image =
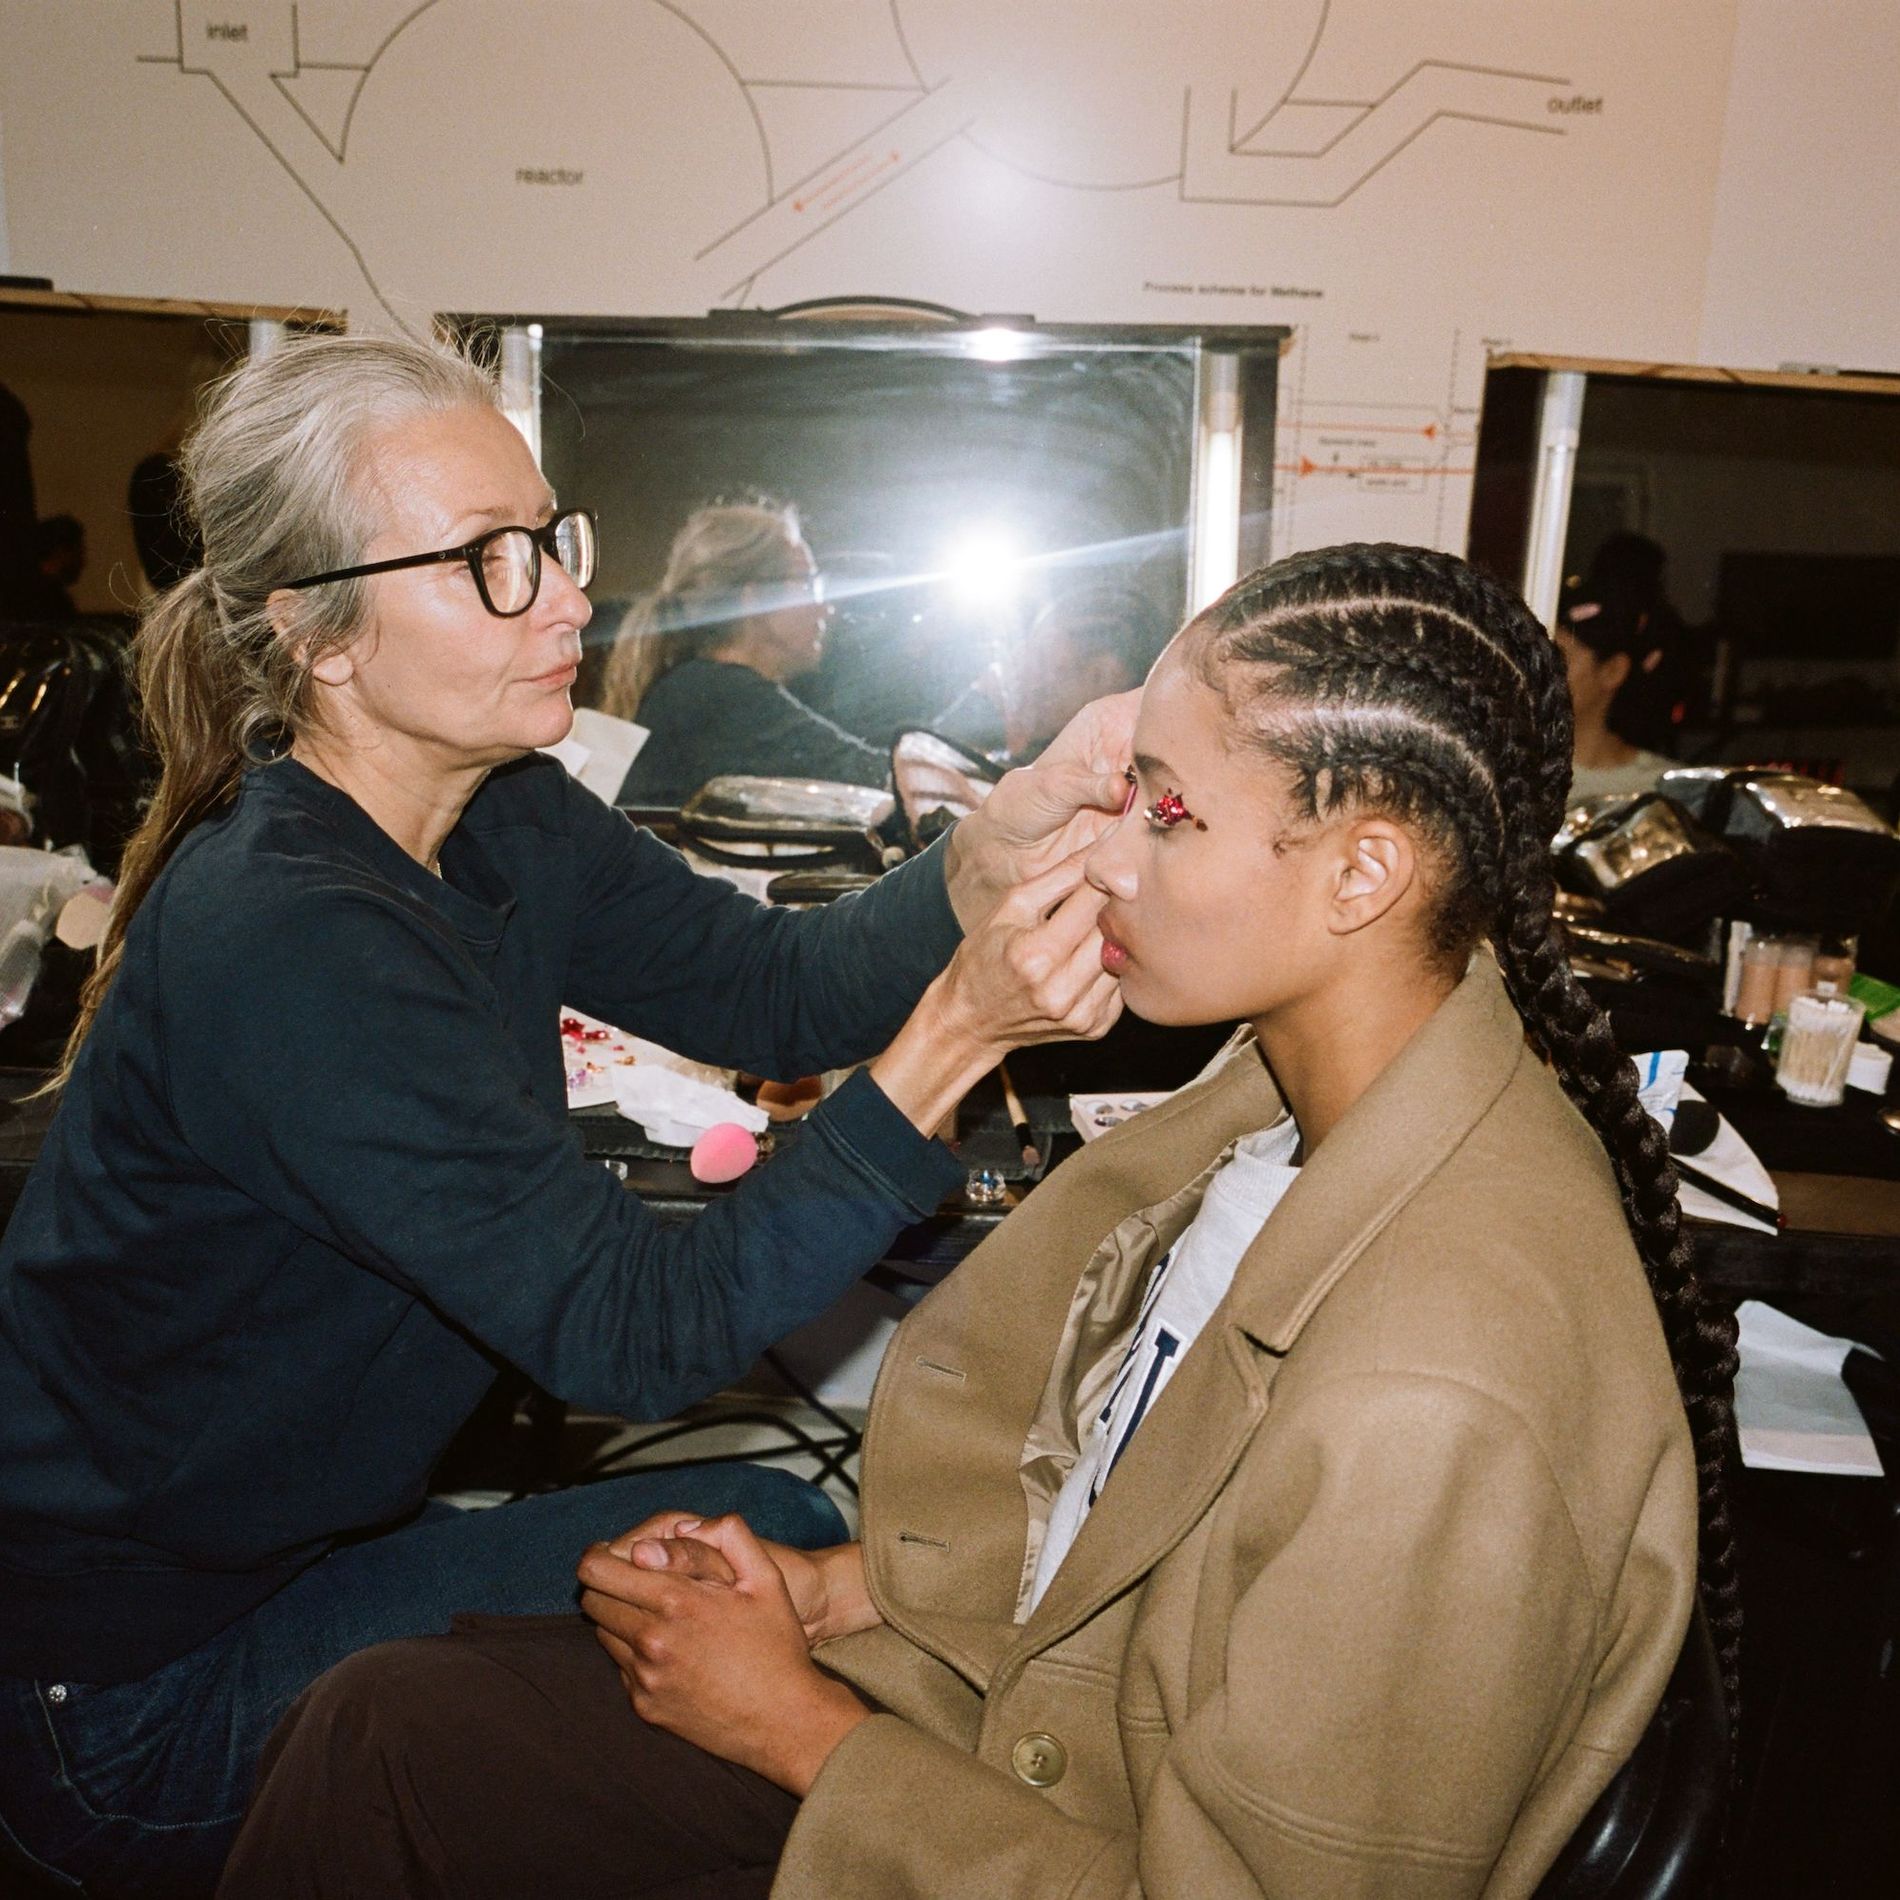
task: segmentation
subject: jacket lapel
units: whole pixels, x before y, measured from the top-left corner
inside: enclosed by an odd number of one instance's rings
[[[1088,1296],[1131,1312],[1140,1289],[1083,1272],[1078,1236],[1105,1237],[1120,1221],[1175,1194],[1240,1135],[1272,1122],[1282,1104],[1248,1036],[1237,1037],[1211,1075],[1073,1157],[923,1304],[897,1335],[874,1401],[866,1449],[865,1553],[874,1594],[894,1627],[982,1688],[1077,1628],[1173,1549],[1212,1503],[1266,1412],[1273,1373],[1320,1301],[1379,1231],[1464,1140],[1525,1057],[1521,1024],[1490,958],[1481,954],[1457,989],[1319,1147],[1243,1259],[1228,1296],[1143,1422],[1032,1618],[1015,1624],[1028,1517],[1018,1473],[1057,1350]]]

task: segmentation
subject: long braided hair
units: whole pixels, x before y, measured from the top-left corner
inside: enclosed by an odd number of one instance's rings
[[[1185,653],[1220,696],[1244,738],[1291,771],[1296,804],[1312,819],[1372,808],[1418,829],[1445,867],[1432,918],[1432,949],[1450,970],[1487,937],[1529,1036],[1604,1144],[1659,1315],[1691,1432],[1698,1474],[1699,1590],[1719,1654],[1732,1729],[1739,1705],[1740,1606],[1734,1538],[1724,1481],[1734,1442],[1735,1319],[1704,1304],[1677,1202],[1677,1179],[1663,1131],[1641,1106],[1634,1064],[1615,1047],[1609,1021],[1574,977],[1554,913],[1549,843],[1563,815],[1571,768],[1572,722],[1564,668],[1554,644],[1518,596],[1452,555],[1395,545],[1347,545],[1296,555],[1245,577],[1190,624]]]

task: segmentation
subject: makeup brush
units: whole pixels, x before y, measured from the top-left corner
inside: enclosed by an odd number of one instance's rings
[[[1023,1104],[1016,1092],[1009,1076],[1006,1065],[999,1064],[997,1071],[1006,1110],[1010,1118],[1014,1134],[1020,1145],[1022,1161],[1031,1169],[1040,1166],[1042,1158]]]

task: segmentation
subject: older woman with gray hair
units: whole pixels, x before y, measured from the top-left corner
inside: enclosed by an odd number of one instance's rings
[[[453,352],[409,342],[315,337],[243,366],[213,393],[182,464],[204,564],[155,601],[139,637],[140,685],[163,779],[132,845],[41,1156],[0,1248],[0,1858],[97,1895],[208,1889],[237,1827],[263,1740],[294,1695],[332,1663],[375,1641],[447,1628],[453,1614],[568,1610],[576,1555],[662,1501],[638,1475],[466,1514],[425,1500],[430,1469],[505,1364],[569,1401],[635,1418],[664,1418],[745,1370],[760,1350],[827,1306],[961,1176],[928,1131],[1006,1048],[1057,1034],[1100,1034],[1117,1010],[1078,856],[1120,805],[1130,709],[1098,708],[1036,770],[1015,775],[941,847],[825,913],[774,911],[702,877],[536,753],[566,734],[596,549],[591,519],[556,500],[483,371]],[[686,1226],[666,1226],[580,1151],[567,1126],[557,1012],[570,1003],[701,1060],[789,1077],[874,1058],[814,1113],[800,1139]],[[836,1538],[836,1512],[787,1475],[730,1465],[665,1477],[663,1501],[744,1514],[766,1534],[807,1545]]]
[[[615,637],[603,678],[603,709],[643,725],[649,735],[624,779],[619,802],[637,806],[678,806],[715,775],[754,773],[884,786],[889,755],[820,714],[789,690],[789,684],[818,667],[833,613],[822,576],[792,505],[761,496],[747,500],[711,502],[693,511],[673,539],[661,583],[630,610]]]

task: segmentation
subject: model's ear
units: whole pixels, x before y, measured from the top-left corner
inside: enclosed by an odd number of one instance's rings
[[[1328,927],[1335,935],[1347,935],[1362,929],[1386,915],[1410,891],[1418,875],[1418,849],[1406,829],[1382,817],[1365,817],[1343,827],[1336,840],[1333,885],[1329,900]]]
[[[298,621],[299,597],[293,590],[277,589],[266,598],[265,609],[277,637],[295,652],[303,636]],[[311,667],[311,677],[328,686],[343,686],[354,676],[353,643],[326,653]]]

